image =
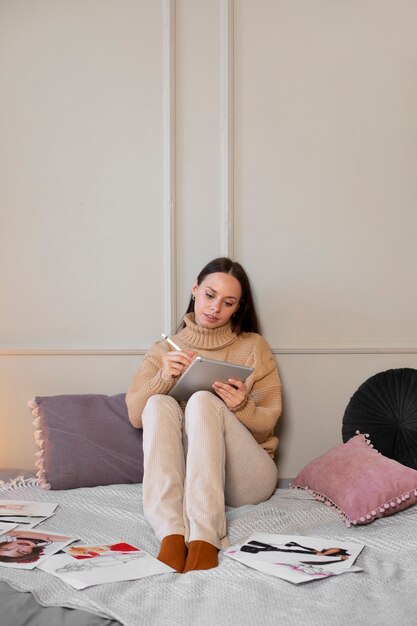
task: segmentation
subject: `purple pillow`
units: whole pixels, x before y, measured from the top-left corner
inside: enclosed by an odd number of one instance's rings
[[[35,439],[40,449],[37,454],[39,458],[35,464],[39,469],[37,476],[42,487],[48,489],[64,489],[126,483],[141,483],[143,478],[142,430],[134,428],[129,421],[125,400],[125,394],[110,396],[94,394],[37,397],[28,403],[35,417],[34,424],[37,428],[35,435]]]
[[[364,435],[358,434],[345,443],[338,445],[323,455],[313,460],[302,469],[290,486],[303,489],[319,500],[336,508],[348,527],[352,524],[368,524],[378,518],[391,515],[407,508],[417,502],[417,471],[384,456],[376,451]]]

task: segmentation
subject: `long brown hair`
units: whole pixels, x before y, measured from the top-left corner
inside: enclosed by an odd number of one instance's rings
[[[209,274],[216,273],[223,273],[230,274],[239,281],[241,288],[241,297],[238,310],[236,310],[231,319],[231,326],[234,332],[238,334],[242,332],[251,332],[260,333],[260,326],[254,303],[250,282],[247,274],[241,264],[226,257],[220,257],[211,261],[202,269],[197,278],[198,286]],[[194,299],[191,295],[186,314],[194,311]],[[183,320],[178,329],[179,332],[185,325]]]

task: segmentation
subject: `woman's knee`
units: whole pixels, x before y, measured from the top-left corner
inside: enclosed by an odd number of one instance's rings
[[[153,420],[164,417],[168,415],[177,415],[180,419],[182,416],[182,411],[177,401],[173,398],[169,396],[161,394],[156,394],[149,397],[145,405],[142,417],[142,422],[146,421],[148,418]]]
[[[186,431],[190,436],[192,432],[206,432],[207,427],[212,432],[217,431],[224,432],[225,411],[226,407],[220,399],[212,393],[208,391],[198,391],[191,396],[187,403],[185,410],[185,425]]]
[[[254,505],[267,501],[273,494],[277,488],[278,474],[277,468],[274,462],[269,463],[269,459],[265,466],[261,462],[246,479],[243,474],[237,484],[234,480],[232,485],[229,480],[228,471],[226,473],[225,501],[228,506],[236,507],[249,504]],[[259,467],[263,467],[262,475],[257,471]]]
[[[201,390],[202,391],[195,392],[189,399],[186,406],[186,413],[193,412],[201,412],[202,409],[209,408],[220,408],[223,404],[222,402],[216,395],[209,391]]]

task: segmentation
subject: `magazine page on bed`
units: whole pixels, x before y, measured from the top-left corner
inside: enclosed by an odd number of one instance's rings
[[[13,516],[14,517],[37,517],[46,518],[51,516],[59,504],[55,503],[32,501],[20,501],[0,500],[0,521],[7,517]]]
[[[39,532],[16,530],[12,530],[4,534],[0,535],[0,567],[19,569],[33,569],[46,559],[77,539],[78,538],[59,534],[46,532]]]
[[[1,535],[5,534],[14,529],[18,526],[16,523],[8,523],[10,522],[4,523],[0,521],[0,541],[2,541],[1,536]]]
[[[134,580],[154,575],[170,573],[176,571],[139,548],[122,541],[116,543],[86,546],[82,545],[74,545],[64,550],[64,554],[58,554],[52,557],[42,564],[39,569],[57,577],[77,589],[83,589],[90,586],[112,582]]]
[[[17,529],[22,530],[29,530],[48,519],[55,513],[58,503],[50,503],[34,501],[18,501],[0,500],[0,534],[2,533],[1,528],[1,524],[9,524],[7,530],[10,530],[17,525]]]
[[[325,578],[350,572],[363,571],[353,564],[364,547],[362,544],[358,544],[313,537],[255,533],[249,537],[244,544],[228,548],[226,555],[250,567],[271,575],[281,578],[296,584]]]

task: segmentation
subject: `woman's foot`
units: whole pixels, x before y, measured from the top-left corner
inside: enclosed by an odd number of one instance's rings
[[[207,570],[218,566],[218,549],[210,543],[199,540],[195,541],[191,541],[188,546],[188,553],[183,573],[185,573],[196,570]]]
[[[176,570],[180,574],[183,570],[186,562],[187,552],[187,548],[184,537],[183,535],[175,534],[164,537],[161,543],[160,550],[157,559]]]

